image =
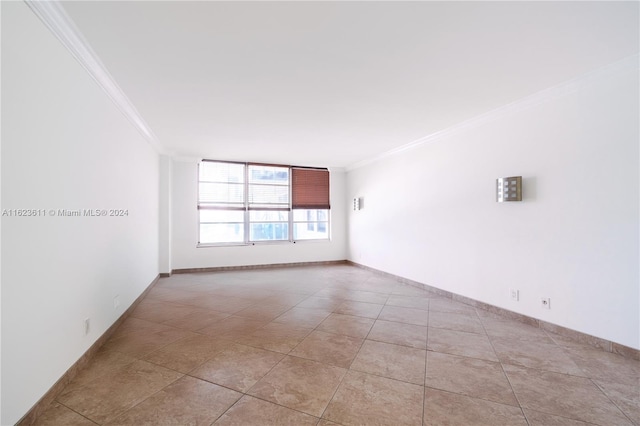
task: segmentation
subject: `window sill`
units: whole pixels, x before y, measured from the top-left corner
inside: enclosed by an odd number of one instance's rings
[[[228,247],[254,246],[269,245],[294,244],[317,243],[329,242],[332,240],[328,238],[326,239],[312,239],[289,241],[290,240],[282,241],[258,241],[246,243],[245,242],[239,243],[197,243],[196,248]]]

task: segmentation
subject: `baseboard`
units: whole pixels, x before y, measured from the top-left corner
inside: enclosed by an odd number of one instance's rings
[[[391,278],[403,283],[426,290],[430,292],[476,308],[484,310],[500,317],[515,320],[544,330],[591,346],[609,352],[633,359],[640,360],[640,350],[626,346],[604,339],[571,329],[498,307],[428,285],[366,266],[349,260],[346,263],[353,266],[373,272],[377,274]]]
[[[155,285],[161,276],[159,274],[149,285],[145,290],[132,304],[93,344],[62,376],[45,394],[21,419],[16,425],[25,426],[34,424],[36,420],[50,405],[61,392],[94,357],[99,350],[133,311]]]
[[[190,268],[176,269],[172,270],[172,274],[182,274],[190,273],[211,272],[232,271],[247,270],[268,269],[292,267],[313,266],[321,266],[343,264],[347,264],[348,260],[337,260],[335,261],[325,261],[303,262],[288,263],[268,264],[246,265],[214,267]]]

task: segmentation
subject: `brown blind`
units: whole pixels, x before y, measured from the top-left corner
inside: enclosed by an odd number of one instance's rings
[[[292,168],[292,209],[330,209],[329,186],[329,171],[325,169],[297,168]]]

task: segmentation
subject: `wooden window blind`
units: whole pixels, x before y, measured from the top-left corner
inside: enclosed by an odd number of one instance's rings
[[[304,168],[292,167],[291,185],[292,193],[292,209],[330,209],[329,172],[327,169]]]

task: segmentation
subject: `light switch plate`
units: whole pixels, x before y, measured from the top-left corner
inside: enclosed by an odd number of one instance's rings
[[[522,201],[522,176],[515,176],[513,177],[508,177],[500,178],[496,179],[496,202]]]

